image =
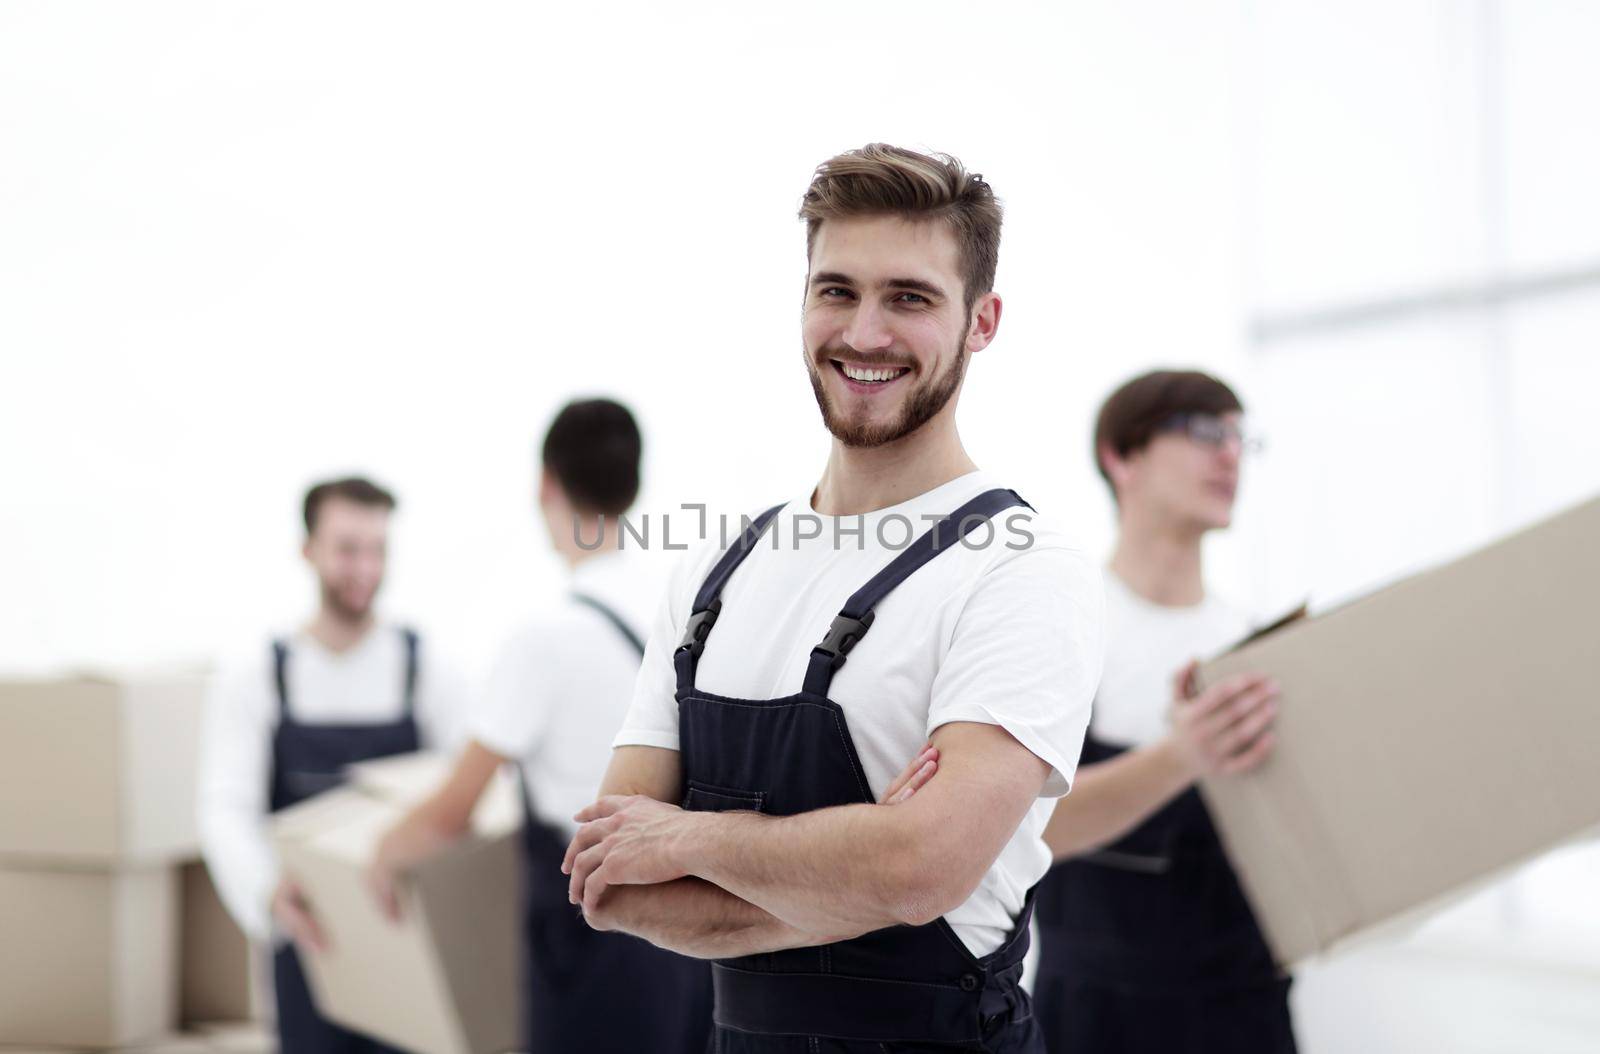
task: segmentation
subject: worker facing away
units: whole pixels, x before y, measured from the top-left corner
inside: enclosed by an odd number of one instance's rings
[[[406,868],[458,840],[469,828],[471,813],[496,772],[505,762],[519,765],[526,808],[526,902],[524,912],[527,1049],[534,1054],[570,1051],[656,1051],[665,1054],[703,1054],[710,1025],[710,977],[707,965],[626,934],[592,931],[568,900],[560,859],[577,826],[571,816],[594,796],[609,759],[611,742],[628,706],[644,646],[641,636],[656,598],[648,579],[619,545],[619,517],[633,504],[640,485],[641,435],[631,412],[609,398],[571,402],[559,412],[544,437],[537,500],[552,545],[569,571],[568,587],[504,644],[488,686],[469,717],[469,738],[445,784],[408,814],[381,842],[369,875],[377,896],[396,915],[393,885]]]

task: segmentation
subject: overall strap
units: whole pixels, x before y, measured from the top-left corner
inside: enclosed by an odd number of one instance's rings
[[[938,522],[900,553],[848,599],[821,642],[812,650],[803,686],[804,693],[826,698],[834,673],[844,664],[847,653],[860,641],[872,624],[875,606],[894,589],[932,559],[959,542],[974,529],[1005,509],[1015,506],[1031,507],[1012,490],[997,488],[978,495]]]
[[[273,656],[273,674],[277,701],[279,721],[283,723],[289,720],[287,687],[286,682],[286,670],[288,653],[287,642],[282,639],[274,639],[271,644]]]
[[[622,618],[613,608],[591,595],[573,591],[570,595],[572,600],[592,608],[604,617],[642,658],[646,646],[644,641]],[[516,768],[524,814],[524,821],[530,831],[540,822],[533,809],[532,788],[523,765],[518,761]]]
[[[673,654],[679,690],[686,690],[693,686],[697,661],[704,648],[706,640],[721,608],[720,594],[729,577],[754,548],[762,534],[782,507],[782,503],[765,511],[750,522],[735,544],[725,551],[706,578],[696,596],[683,639]]]
[[[613,625],[613,626],[637,653],[642,657],[645,651],[645,642],[613,608],[593,596],[573,591],[570,598],[593,609]]]
[[[401,629],[405,650],[405,668],[403,696],[403,713],[406,718],[411,718],[414,712],[416,689],[418,677],[419,637],[414,629],[407,627]]]

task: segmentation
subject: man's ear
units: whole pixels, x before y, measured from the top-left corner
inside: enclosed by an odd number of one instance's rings
[[[1114,491],[1119,490],[1125,485],[1129,472],[1129,464],[1127,459],[1117,453],[1109,443],[1100,443],[1097,448],[1097,457],[1102,470],[1107,478],[1112,482]]]
[[[975,353],[982,350],[992,342],[997,332],[1001,317],[1003,305],[1000,297],[992,291],[982,295],[973,307],[965,341],[965,347],[968,352]]]

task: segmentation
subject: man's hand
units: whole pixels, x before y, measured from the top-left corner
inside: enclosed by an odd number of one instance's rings
[[[398,881],[405,871],[439,852],[457,840],[458,834],[446,833],[427,810],[419,808],[409,813],[384,835],[366,871],[367,886],[383,912],[392,921],[399,922],[401,913],[397,887]]]
[[[612,795],[600,799],[574,816],[581,825],[562,862],[562,872],[569,875],[569,902],[582,905],[587,916],[593,917],[607,888],[614,885],[647,885],[673,881],[689,874],[683,857],[684,846],[691,844],[696,815],[645,795]],[[939,750],[930,743],[892,781],[879,804],[896,805],[908,800],[937,773]]]
[[[325,952],[329,946],[325,935],[316,920],[310,904],[300,887],[293,879],[286,877],[281,879],[272,896],[270,906],[272,916],[296,945],[308,947],[318,952]]]
[[[382,839],[367,870],[367,884],[382,911],[393,921],[399,921],[400,910],[396,887],[399,878],[403,872],[451,845],[468,831],[473,810],[500,766],[508,760],[474,739],[466,744],[446,780],[434,793],[411,809]]]
[[[1275,745],[1271,725],[1277,710],[1278,686],[1269,678],[1257,675],[1240,675],[1223,680],[1202,693],[1196,691],[1197,662],[1190,662],[1175,675],[1171,731],[1157,742],[1123,752],[1116,757],[1079,767],[1072,791],[1057,804],[1043,836],[1057,861],[1115,842],[1203,776],[1246,772],[1263,762]]]
[[[1277,683],[1264,675],[1240,674],[1221,681],[1198,694],[1195,685],[1198,663],[1193,660],[1175,675],[1172,717],[1172,743],[1192,779],[1207,775],[1243,773],[1257,767],[1270,753],[1275,742],[1271,726],[1276,715],[1279,690]]]
[[[569,875],[569,902],[583,905],[586,913],[595,909],[607,886],[657,884],[684,877],[689,873],[677,860],[676,853],[688,835],[695,815],[645,795],[605,796],[574,815],[581,825],[563,859],[562,872]]]
[[[939,755],[939,749],[930,743],[901,771],[891,783],[880,800],[880,804],[889,805],[900,804],[914,795],[937,771]]]

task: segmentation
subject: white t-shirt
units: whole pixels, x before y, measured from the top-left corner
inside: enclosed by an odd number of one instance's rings
[[[1065,793],[1075,768],[1103,656],[1103,600],[1099,568],[1048,522],[1020,506],[1006,510],[916,571],[877,606],[874,623],[831,682],[830,697],[842,707],[872,791],[878,797],[936,729],[951,721],[999,724],[1053,769],[1043,793],[967,902],[946,916],[958,936],[978,956],[1000,947],[1030,889],[1047,870],[1051,858],[1040,837],[1058,795]],[[828,517],[811,511],[809,494],[789,503],[722,590],[723,607],[698,664],[697,686],[708,693],[754,699],[779,698],[800,691],[809,656],[846,600],[913,539],[973,497],[1000,484],[976,471],[895,506],[862,516]],[[627,722],[614,744],[679,748],[673,659],[696,593],[724,546],[715,540],[679,563],[655,623]]]
[[[640,665],[639,653],[603,614],[567,595],[543,609],[505,643],[468,726],[469,736],[501,755],[521,762],[536,817],[571,834],[577,828],[571,816],[594,800],[611,756],[610,747],[627,711]],[[649,627],[649,616],[658,596],[639,561],[613,551],[588,557],[572,571],[571,589],[608,605],[641,639]]]
[[[1192,658],[1207,658],[1243,637],[1249,630],[1249,619],[1209,591],[1199,604],[1179,607],[1160,605],[1138,595],[1109,570],[1105,576],[1108,645],[1105,666],[1093,707],[1091,726],[1096,738],[1117,746],[1144,746],[1161,739],[1170,729],[1170,714],[1176,673]]]
[[[207,702],[198,772],[197,813],[202,852],[224,903],[245,933],[262,941],[271,935],[269,899],[279,879],[279,866],[268,831],[269,785],[273,737],[278,723],[278,704],[270,642],[264,640],[240,657],[224,664],[212,685]],[[345,652],[332,652],[302,631],[283,634],[288,646],[286,681],[290,715],[306,724],[387,722],[398,719],[403,712],[405,653],[401,628],[382,624]],[[456,669],[421,638],[414,710],[423,747],[451,750],[457,742],[469,691]]]

